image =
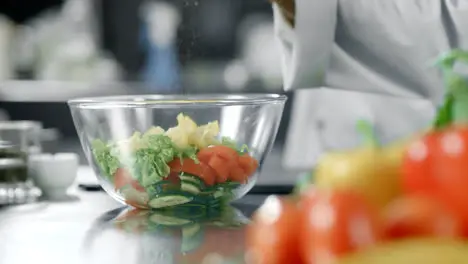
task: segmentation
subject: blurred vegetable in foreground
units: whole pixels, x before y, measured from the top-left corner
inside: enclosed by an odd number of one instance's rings
[[[468,52],[456,50],[445,55],[438,62],[444,74],[447,90],[444,104],[440,108],[431,128],[400,142],[386,146],[380,146],[373,135],[372,127],[367,122],[359,122],[358,127],[365,138],[366,146],[355,150],[325,154],[314,170],[313,176],[305,174],[297,185],[294,199],[298,199],[297,210],[302,223],[294,226],[282,226],[279,221],[276,226],[269,226],[269,230],[290,230],[289,235],[300,234],[296,247],[301,249],[301,259],[293,263],[384,264],[427,263],[431,264],[450,263],[467,263],[468,256],[468,194],[466,190],[468,185],[468,80],[452,71],[457,59],[468,63]],[[288,244],[289,252],[280,251],[282,255],[295,255],[297,249]],[[259,220],[250,228],[267,229]],[[285,241],[274,240],[276,247]],[[288,241],[294,241],[294,237],[288,237]]]
[[[300,201],[300,214],[301,220],[299,238],[301,252],[303,263],[313,264],[318,263],[329,263],[347,254],[368,249],[381,242],[383,238],[383,229],[382,222],[378,213],[364,198],[351,192],[343,191],[324,192],[308,191],[302,197]]]
[[[426,264],[459,263],[465,263],[468,259],[468,247],[465,243],[454,241],[447,241],[435,239],[427,239],[425,240],[411,240],[386,244],[367,251],[358,253],[345,258],[337,262],[337,264],[411,264],[422,263]]]
[[[372,203],[380,208],[382,208],[400,194],[399,178],[401,162],[406,144],[397,144],[387,147],[379,145],[374,134],[372,126],[363,121],[358,124],[358,128],[364,137],[366,145],[363,147],[355,150],[326,154],[320,159],[315,170],[314,178],[315,188],[326,190],[352,190],[366,197]]]

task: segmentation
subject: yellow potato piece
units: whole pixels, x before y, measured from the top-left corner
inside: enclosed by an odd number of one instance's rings
[[[198,147],[198,148],[202,148],[207,147],[214,144],[217,144],[216,136],[218,135],[219,131],[219,125],[217,121],[213,122],[211,122],[205,125],[198,127],[193,134],[190,135],[190,143]]]
[[[173,127],[175,128],[171,128],[166,131],[166,135],[171,138],[172,141],[180,148],[185,148],[189,147],[189,134],[180,127]]]
[[[379,246],[373,249],[348,256],[336,262],[336,264],[461,264],[468,263],[468,245],[465,243],[454,241],[448,241],[433,239],[427,239],[423,240],[411,240],[399,242],[395,242]]]
[[[181,129],[185,134],[190,135],[195,132],[198,126],[190,117],[186,116],[183,114],[179,114],[177,117],[178,125],[177,127]]]
[[[143,136],[143,137],[147,136],[156,135],[164,134],[165,132],[165,131],[162,127],[158,126],[156,127],[154,126],[152,127],[146,132],[145,133]]]

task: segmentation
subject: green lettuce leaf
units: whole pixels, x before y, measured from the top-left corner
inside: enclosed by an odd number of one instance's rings
[[[111,178],[118,168],[123,166],[129,170],[132,176],[144,186],[149,186],[161,180],[170,173],[170,169],[168,163],[175,158],[183,159],[188,158],[198,161],[196,154],[198,151],[195,147],[191,147],[183,149],[177,147],[168,136],[161,134],[156,135],[151,135],[143,137],[140,142],[143,147],[131,153],[124,153],[121,151],[129,151],[118,148],[119,144],[113,143],[107,144],[100,140],[94,140],[92,143],[92,149],[93,155],[100,169],[106,176]]]
[[[438,59],[437,64],[441,70],[443,75],[446,89],[446,93],[443,104],[439,108],[435,119],[432,126],[437,129],[443,128],[455,122],[458,123],[468,123],[468,82],[466,78],[454,72],[454,67],[456,62],[468,63],[468,51],[454,50],[444,54]]]
[[[105,176],[109,177],[113,177],[114,174],[120,166],[119,160],[116,156],[112,155],[112,148],[108,145],[102,141],[97,139],[91,143],[92,149],[92,153],[97,164],[101,171]]]
[[[148,186],[158,182],[168,175],[170,173],[170,169],[167,164],[175,158],[177,157],[182,159],[186,158],[190,158],[198,161],[196,156],[197,150],[196,148],[179,149],[168,136],[161,134],[157,135],[151,135],[144,138],[145,142],[143,143],[145,147],[138,150],[134,153],[134,162],[132,168],[133,175],[136,177],[143,186]]]

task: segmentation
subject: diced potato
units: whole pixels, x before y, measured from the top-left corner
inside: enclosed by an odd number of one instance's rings
[[[179,114],[177,117],[178,125],[177,127],[184,131],[187,135],[194,133],[198,126],[190,117],[186,116],[183,114]]]
[[[157,135],[164,134],[165,132],[165,130],[159,126],[155,127],[154,126],[150,128],[144,135],[144,136]]]
[[[200,148],[209,147],[207,146],[219,143],[216,138],[219,132],[219,126],[217,121],[213,122],[211,122],[205,125],[198,127],[194,133],[190,135],[190,143]]]
[[[166,131],[166,135],[171,138],[172,141],[180,148],[185,148],[189,147],[189,134],[188,134],[179,127],[173,127],[175,128],[171,128]]]

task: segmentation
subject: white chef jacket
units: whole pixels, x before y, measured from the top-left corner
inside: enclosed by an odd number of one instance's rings
[[[296,101],[293,112],[288,144],[290,154],[302,152],[302,156],[289,155],[290,159],[303,164],[290,165],[294,167],[310,166],[313,160],[305,160],[303,153],[305,138],[295,137],[302,129],[305,123],[309,124],[321,120],[326,123],[325,135],[308,138],[309,149],[305,152],[316,154],[309,156],[316,156],[327,149],[353,146],[359,143],[357,138],[348,136],[355,130],[353,124],[359,118],[371,116],[378,130],[389,135],[390,140],[421,128],[422,124],[428,123],[435,113],[435,105],[440,102],[444,89],[441,74],[433,65],[435,60],[440,54],[455,48],[468,49],[468,0],[296,0],[296,17],[294,29],[286,22],[278,6],[274,5],[275,33],[279,40],[282,56],[284,86],[286,90],[305,89]],[[344,138],[348,138],[350,142],[338,143],[333,146],[324,147],[325,142],[338,142]],[[328,109],[325,114],[317,114],[324,108]],[[307,88],[323,88],[319,90]],[[294,122],[299,117],[301,121]]]

